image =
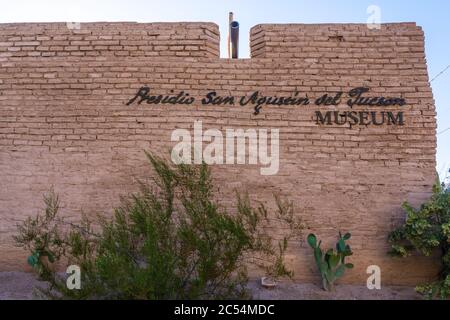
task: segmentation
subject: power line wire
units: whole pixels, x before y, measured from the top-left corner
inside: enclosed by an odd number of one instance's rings
[[[450,127],[449,127],[445,129],[444,130],[437,133],[437,135],[439,135],[449,130],[450,130]]]
[[[450,65],[449,65],[445,68],[434,77],[430,82],[430,83],[432,82],[444,73],[450,68]],[[447,128],[437,133],[437,135],[439,135],[449,130],[450,130],[450,127]]]
[[[448,66],[435,76],[430,82],[432,82],[440,76],[447,70],[450,68],[450,65],[448,65]]]

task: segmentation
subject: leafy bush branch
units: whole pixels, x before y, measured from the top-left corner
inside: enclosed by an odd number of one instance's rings
[[[417,210],[406,202],[402,205],[406,213],[406,220],[404,224],[389,234],[389,241],[391,244],[391,249],[390,253],[395,256],[406,257],[416,250],[426,256],[431,255],[435,250],[439,250],[441,259],[442,267],[437,280],[429,284],[421,285],[416,288],[418,292],[422,293],[428,299],[438,297],[442,299],[446,299],[450,297],[450,254],[449,250],[450,246],[450,193],[444,191],[438,180],[433,189],[433,194],[430,200],[425,203]]]
[[[139,191],[122,199],[112,218],[99,217],[95,224],[85,217],[80,224],[69,223],[58,216],[59,206],[58,196],[52,191],[44,197],[46,208],[44,214],[29,218],[18,226],[18,234],[15,238],[17,245],[23,247],[31,253],[28,261],[50,285],[40,292],[47,298],[96,299],[218,299],[248,297],[247,284],[247,266],[252,263],[274,278],[293,275],[284,263],[284,256],[290,241],[301,237],[304,226],[301,220],[294,212],[292,203],[275,197],[277,208],[276,213],[270,213],[262,203],[253,209],[247,194],[237,195],[236,211],[231,213],[221,207],[214,199],[210,170],[205,164],[197,166],[183,164],[172,166],[162,159],[146,153],[155,175],[152,181],[139,181]],[[82,286],[80,290],[67,290],[64,277],[57,272],[58,266],[65,263],[76,264],[82,269]],[[274,239],[267,230],[275,221],[289,231],[279,240]]]

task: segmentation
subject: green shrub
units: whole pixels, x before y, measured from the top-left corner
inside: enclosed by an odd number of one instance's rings
[[[313,248],[315,261],[322,278],[323,289],[327,291],[334,291],[334,285],[335,281],[344,275],[345,270],[353,268],[353,264],[349,263],[345,263],[345,258],[353,254],[349,245],[344,242],[350,239],[351,233],[346,233],[343,237],[339,231],[339,239],[336,245],[336,251],[332,248],[329,249],[324,253],[320,247],[322,242],[317,243],[317,237],[313,234],[309,234],[307,238],[308,244]]]
[[[223,299],[248,297],[247,284],[247,267],[250,262],[272,277],[293,276],[284,263],[284,256],[289,240],[301,235],[303,224],[294,214],[292,203],[276,198],[278,208],[276,214],[270,215],[264,205],[260,204],[256,209],[252,208],[247,195],[237,196],[236,212],[230,213],[220,207],[214,199],[209,169],[205,164],[197,166],[187,165],[170,165],[161,159],[146,153],[151,165],[156,174],[152,182],[140,182],[140,191],[122,199],[112,218],[100,217],[96,224],[85,217],[80,224],[69,223],[58,216],[59,198],[51,191],[45,198],[46,210],[43,216],[31,217],[18,226],[19,233],[15,238],[17,244],[30,251],[29,263],[36,268],[43,280],[49,282],[49,288],[40,291],[47,298],[94,299]],[[70,290],[66,288],[65,278],[56,270],[64,264],[77,264],[81,269],[81,290]],[[281,240],[275,240],[267,230],[274,223],[273,219],[286,226],[289,231]]]
[[[418,286],[416,290],[424,295],[428,299],[439,297],[445,299],[450,297],[450,255],[449,251],[450,239],[450,193],[444,191],[438,181],[433,188],[433,194],[430,200],[422,205],[419,210],[414,209],[411,205],[406,202],[402,205],[406,213],[406,219],[405,223],[394,231],[390,233],[389,238],[391,245],[390,255],[405,257],[409,256],[411,252],[415,250],[426,256],[432,254],[435,250],[439,250],[441,258],[442,267],[437,280],[428,284]]]

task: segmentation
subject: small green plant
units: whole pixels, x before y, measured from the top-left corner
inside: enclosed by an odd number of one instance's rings
[[[350,239],[351,233],[346,233],[343,237],[339,231],[339,239],[336,245],[336,251],[332,248],[329,249],[324,253],[320,247],[322,242],[317,243],[317,237],[313,234],[309,234],[307,238],[308,244],[313,248],[315,261],[322,278],[323,289],[327,291],[334,291],[334,284],[336,280],[344,275],[345,270],[353,268],[353,264],[349,263],[345,263],[345,258],[353,254],[349,245],[345,241]]]
[[[53,191],[44,197],[46,206],[45,215],[30,217],[17,227],[19,232],[15,238],[17,245],[31,252],[29,260],[49,286],[39,291],[46,298],[87,299],[215,299],[248,298],[247,281],[247,268],[250,263],[274,278],[293,275],[283,262],[289,240],[299,238],[304,227],[299,217],[294,214],[292,203],[276,198],[277,209],[275,213],[269,212],[263,204],[252,208],[248,195],[238,195],[236,205],[231,213],[221,206],[215,200],[210,170],[206,165],[173,165],[162,159],[146,153],[154,174],[149,181],[140,181],[140,191],[122,198],[112,217],[99,217],[99,221],[91,221],[85,217],[79,225],[58,217],[59,199]],[[81,290],[68,290],[64,277],[58,271],[57,265],[78,265],[81,270]],[[267,229],[275,222],[290,230],[280,239],[274,239]]]
[[[53,189],[49,194],[44,196],[45,210],[43,215],[38,214],[35,218],[29,218],[19,225],[19,235],[14,237],[15,241],[23,243],[25,248],[30,251],[30,255],[27,260],[28,264],[33,267],[43,279],[50,274],[49,265],[55,262],[62,255],[62,244],[63,240],[59,231],[57,219],[56,215],[59,209],[59,201],[58,197],[53,195]]]
[[[405,257],[409,256],[413,251],[417,251],[426,256],[430,255],[437,250],[440,252],[442,267],[436,280],[431,283],[417,286],[416,290],[428,299],[438,298],[447,299],[450,297],[450,199],[450,193],[445,191],[437,180],[433,188],[433,196],[417,210],[412,207],[409,203],[405,202],[402,206],[406,214],[406,219],[404,224],[389,234],[389,240],[391,247],[390,254],[394,256]]]

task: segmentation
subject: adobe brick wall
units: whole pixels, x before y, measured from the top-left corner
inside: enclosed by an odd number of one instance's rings
[[[413,23],[387,24],[380,30],[368,30],[365,25],[345,24],[315,25],[258,25],[251,29],[252,59],[231,60],[218,58],[218,27],[210,23],[141,24],[119,23],[81,24],[81,30],[64,30],[64,24],[0,24],[0,270],[26,269],[26,254],[13,246],[12,236],[17,222],[42,210],[42,194],[52,186],[61,196],[64,214],[77,219],[82,211],[89,214],[112,211],[120,196],[136,189],[135,178],[149,173],[143,148],[165,156],[175,143],[169,140],[174,128],[192,128],[194,120],[202,120],[204,128],[280,128],[280,170],[276,176],[261,176],[256,165],[214,165],[213,174],[220,187],[219,197],[224,206],[234,203],[234,189],[249,191],[252,199],[265,201],[273,206],[272,193],[280,192],[294,201],[298,213],[327,246],[333,246],[338,230],[351,231],[355,268],[341,280],[347,283],[365,283],[367,265],[374,264],[381,266],[383,284],[415,284],[436,275],[437,261],[429,258],[398,260],[387,257],[387,233],[404,218],[400,204],[407,199],[417,206],[429,197],[435,174],[435,109],[425,61],[423,31]],[[405,106],[387,108],[405,112],[405,126],[359,126],[317,125],[313,118],[318,106],[268,106],[256,117],[251,106],[205,106],[198,103],[207,91],[215,90],[221,95],[247,95],[258,89],[266,95],[289,95],[295,90],[316,97],[326,92],[346,91],[359,86],[368,86],[371,95],[400,96],[408,101]],[[124,105],[142,85],[148,85],[156,93],[186,90],[196,97],[197,104],[189,105]],[[318,280],[310,248],[293,242],[288,258],[298,280],[307,281]],[[283,231],[274,226],[273,233],[281,236]],[[348,110],[347,106],[339,105],[335,110]]]
[[[158,56],[197,57],[219,57],[219,35],[218,26],[212,23],[147,23],[121,22],[119,23],[84,23],[82,28],[77,29],[77,26],[64,23],[48,23],[26,24],[17,23],[3,24],[0,30],[0,57],[33,57],[106,56],[110,55],[120,57],[129,56],[138,57],[145,56],[154,57]]]

